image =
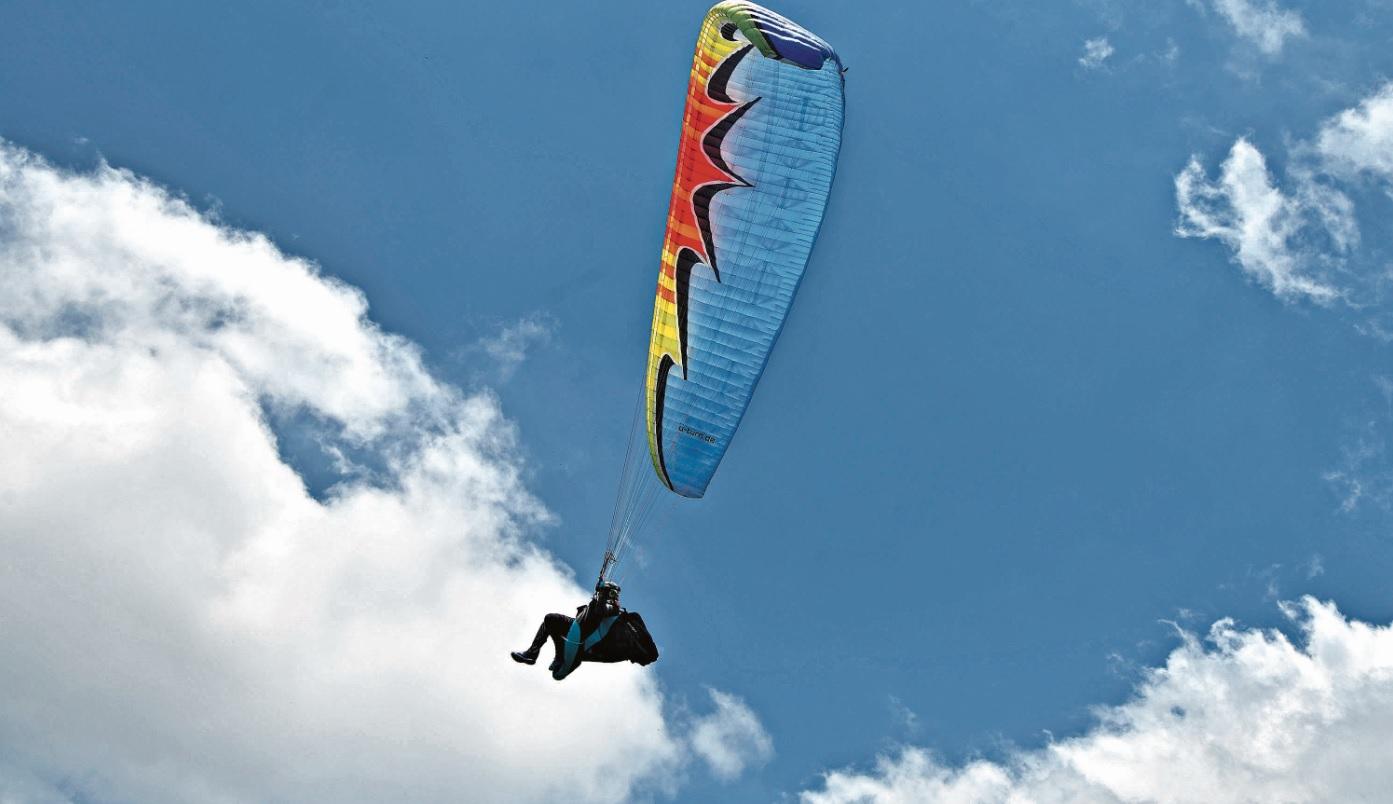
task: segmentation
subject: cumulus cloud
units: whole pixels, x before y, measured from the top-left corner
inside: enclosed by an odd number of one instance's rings
[[[506,657],[528,639],[544,609],[563,610],[586,593],[526,534],[550,516],[521,484],[513,430],[489,394],[465,395],[429,375],[416,346],[373,325],[363,295],[257,235],[217,226],[171,194],[123,170],[66,173],[19,149],[0,145],[0,633],[0,797],[145,801],[620,800],[661,781],[682,761],[684,738],[671,734],[653,675],[630,665],[583,668],[562,686]],[[267,409],[293,410],[323,423],[337,445],[373,455],[383,468],[370,479],[346,478],[317,500],[279,452]]]
[[[1084,44],[1084,55],[1078,59],[1078,63],[1086,69],[1096,69],[1101,67],[1106,60],[1114,54],[1115,50],[1106,37],[1099,37],[1092,39],[1086,40]]]
[[[1386,85],[1355,107],[1341,112],[1322,126],[1316,138],[1315,146],[1330,171],[1345,174],[1365,174],[1388,181],[1393,180],[1393,82]]]
[[[1344,618],[1333,605],[1308,598],[1282,608],[1304,637],[1296,643],[1277,631],[1241,628],[1228,619],[1215,623],[1204,641],[1188,633],[1163,666],[1151,671],[1129,703],[1097,711],[1099,724],[1081,736],[995,761],[983,759],[953,767],[918,747],[881,757],[870,771],[840,770],[825,774],[821,788],[800,794],[806,804],[934,802],[1204,802],[1215,804],[1261,801],[1308,802],[1380,800],[1393,785],[1393,626],[1375,626]]]
[[[1270,56],[1279,55],[1288,40],[1305,36],[1306,31],[1303,19],[1298,12],[1282,9],[1272,0],[1214,0],[1214,8],[1230,25],[1238,36],[1254,45],[1263,53]]]
[[[739,697],[713,689],[709,691],[715,709],[712,713],[695,721],[690,734],[690,742],[693,752],[705,761],[713,775],[722,780],[733,780],[748,768],[762,766],[774,755],[772,740],[755,714]]]
[[[1391,277],[1381,255],[1390,247],[1384,226],[1365,226],[1374,242],[1364,247],[1355,201],[1371,186],[1393,196],[1393,83],[1386,84],[1353,106],[1323,121],[1313,138],[1293,140],[1288,146],[1287,164],[1280,181],[1273,175],[1262,152],[1244,137],[1235,141],[1215,178],[1211,179],[1196,155],[1175,178],[1179,237],[1211,238],[1227,245],[1241,269],[1282,298],[1327,302],[1339,300],[1360,311],[1359,331],[1384,341],[1393,341],[1393,317],[1386,309]]]
[[[1342,192],[1318,183],[1307,174],[1297,174],[1293,193],[1285,193],[1275,185],[1262,152],[1242,137],[1234,143],[1217,179],[1212,181],[1195,156],[1174,180],[1180,217],[1175,233],[1183,237],[1213,238],[1228,246],[1242,269],[1280,297],[1328,302],[1339,296],[1339,291],[1324,279],[1320,247],[1327,245],[1337,252],[1345,252],[1359,240],[1351,202]]]

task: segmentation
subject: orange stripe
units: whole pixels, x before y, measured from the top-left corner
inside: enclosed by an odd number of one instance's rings
[[[694,93],[689,95],[689,111],[698,110],[707,117],[718,118],[725,116],[738,107],[738,104],[727,103],[711,100],[703,91],[700,95]]]
[[[672,238],[675,241],[682,241],[696,243],[703,242],[701,232],[695,227],[672,219],[669,224],[669,228],[676,236]]]

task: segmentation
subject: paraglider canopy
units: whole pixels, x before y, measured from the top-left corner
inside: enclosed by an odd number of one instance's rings
[[[653,470],[668,489],[684,497],[701,498],[734,435],[788,314],[822,220],[836,166],[843,116],[843,80],[837,55],[827,43],[790,20],[749,2],[722,2],[710,9],[697,40],[662,253],[645,383],[646,433]]]
[[[810,256],[828,200],[840,145],[844,103],[842,61],[827,42],[794,22],[751,2],[716,3],[708,12],[698,34],[687,93],[653,311],[648,359],[600,578],[605,579],[621,559],[629,536],[671,495],[701,498],[736,432],[784,324]]]

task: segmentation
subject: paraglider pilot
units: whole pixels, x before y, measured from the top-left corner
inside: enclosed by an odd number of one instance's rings
[[[628,612],[619,606],[620,586],[608,581],[600,581],[590,602],[577,608],[576,617],[555,613],[546,615],[530,647],[523,651],[511,653],[511,657],[521,664],[534,665],[545,642],[550,638],[555,646],[555,657],[549,668],[556,680],[564,679],[583,661],[611,662],[630,661],[645,666],[658,658],[658,652],[640,616],[635,612]]]

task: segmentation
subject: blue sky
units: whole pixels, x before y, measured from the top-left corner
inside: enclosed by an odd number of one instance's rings
[[[823,773],[921,746],[950,768],[979,757],[1003,762],[1093,729],[1093,707],[1123,704],[1182,641],[1175,626],[1203,633],[1216,619],[1299,632],[1277,604],[1308,594],[1363,622],[1389,622],[1392,406],[1385,330],[1390,170],[1388,119],[1356,113],[1393,77],[1393,8],[1381,0],[1010,3],[854,4],[802,1],[776,8],[833,43],[849,67],[843,152],[825,223],[795,307],[736,441],[704,500],[679,506],[626,575],[625,604],[643,613],[664,652],[652,669],[669,719],[712,708],[708,687],[739,697],[772,739],[773,756],[729,781],[691,769],[669,788],[637,785],[632,795],[764,802],[822,786]],[[362,292],[379,327],[420,345],[426,371],[442,383],[490,397],[514,425],[522,484],[551,515],[521,518],[520,532],[588,583],[604,544],[642,360],[688,64],[703,4],[460,4],[138,3],[82,8],[14,1],[0,6],[0,137],[61,167],[90,172],[103,160],[170,189],[226,226],[256,232]],[[292,409],[271,413],[284,458],[321,497],[339,479],[314,420]],[[1193,156],[1197,193],[1187,201],[1176,189]],[[535,616],[569,604],[560,594],[535,601]],[[1294,277],[1330,293],[1282,291]],[[593,685],[613,668],[584,668]]]

